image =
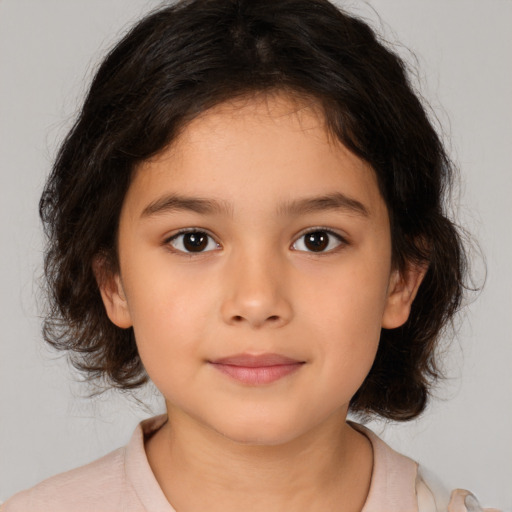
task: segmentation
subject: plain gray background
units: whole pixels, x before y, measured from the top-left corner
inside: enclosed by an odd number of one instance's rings
[[[374,423],[371,427],[399,450],[421,461],[450,487],[467,487],[477,494],[482,503],[512,510],[512,340],[511,329],[512,307],[512,209],[511,205],[512,185],[512,0],[373,0],[369,2],[350,1],[342,4],[350,11],[367,18],[407,61],[415,63],[409,47],[417,58],[419,69],[416,83],[441,122],[451,154],[460,167],[464,182],[455,200],[458,219],[477,237],[487,258],[488,276],[484,292],[467,308],[459,334],[446,358],[450,380],[436,392],[440,397],[420,420],[404,425]],[[49,476],[87,462],[127,442],[136,422],[152,413],[118,395],[108,394],[92,401],[82,397],[87,391],[63,360],[45,348],[40,335],[38,279],[41,273],[42,240],[36,205],[56,147],[70,125],[97,62],[133,21],[161,2],[146,0],[0,0],[0,315],[0,500]],[[158,413],[159,401],[150,390],[140,395]],[[482,264],[476,263],[475,274],[482,277]]]

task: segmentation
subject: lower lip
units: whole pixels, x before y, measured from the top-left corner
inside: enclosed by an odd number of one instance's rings
[[[302,363],[298,363],[259,367],[247,367],[213,363],[213,365],[217,370],[242,383],[250,385],[262,385],[272,383],[293,373],[299,369],[302,365]]]

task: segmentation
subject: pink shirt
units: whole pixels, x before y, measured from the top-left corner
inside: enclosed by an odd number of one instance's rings
[[[117,450],[87,465],[50,478],[30,489],[18,493],[0,507],[1,512],[176,512],[167,500],[155,478],[149,465],[144,448],[144,438],[155,432],[165,422],[166,416],[159,416],[144,421],[137,427],[128,445]],[[436,508],[434,495],[419,476],[417,463],[393,450],[369,430],[358,425],[353,426],[369,438],[373,446],[374,462],[370,490],[362,512],[434,512],[447,509]],[[453,491],[448,512],[466,512],[464,501],[469,494],[465,491]]]

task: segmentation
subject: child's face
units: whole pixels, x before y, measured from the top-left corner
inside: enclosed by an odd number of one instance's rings
[[[224,104],[202,115],[188,126],[172,147],[141,166],[137,171],[122,208],[118,242],[121,275],[101,289],[109,316],[119,327],[133,326],[140,355],[148,374],[166,398],[170,415],[181,417],[240,442],[270,444],[285,442],[346,415],[349,401],[366,377],[376,354],[381,327],[396,327],[406,320],[414,290],[392,269],[390,230],[387,210],[371,167],[327,136],[320,116],[281,95],[240,104]],[[254,361],[229,356],[277,355]],[[252,362],[257,368],[243,368]]]

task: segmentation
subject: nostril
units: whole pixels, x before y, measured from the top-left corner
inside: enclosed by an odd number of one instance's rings
[[[266,321],[272,323],[278,322],[280,320],[280,316],[278,315],[274,315],[267,317]],[[231,318],[235,323],[239,323],[245,321],[246,319],[241,315],[235,315]]]

